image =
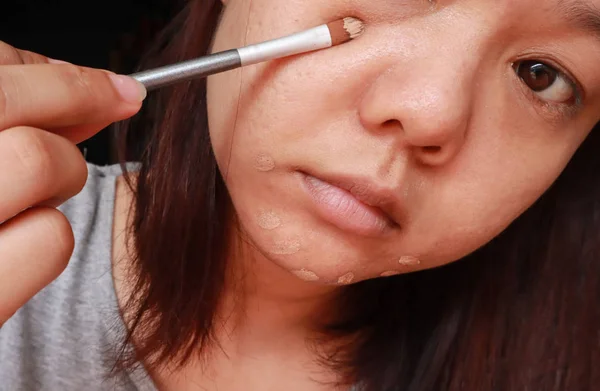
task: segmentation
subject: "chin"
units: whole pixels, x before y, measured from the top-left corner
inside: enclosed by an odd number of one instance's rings
[[[248,214],[259,218],[240,217],[240,222],[244,233],[254,250],[258,251],[259,256],[304,281],[318,284],[337,285],[345,285],[368,279],[389,276],[417,270],[421,262],[415,258],[398,256],[370,238],[356,238],[329,225],[310,215],[289,212],[284,215],[273,214],[272,209],[259,208]]]

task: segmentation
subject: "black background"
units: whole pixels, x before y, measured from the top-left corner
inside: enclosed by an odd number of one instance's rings
[[[157,32],[171,19],[181,4],[176,0],[104,0],[100,1],[84,0],[79,1],[67,0],[1,0],[0,13],[0,40],[18,48],[34,51],[50,57],[86,66],[106,69],[125,74],[132,72],[141,55]],[[84,152],[88,161],[98,164],[105,164],[115,162],[111,150],[111,132],[109,128],[79,145],[80,149]]]

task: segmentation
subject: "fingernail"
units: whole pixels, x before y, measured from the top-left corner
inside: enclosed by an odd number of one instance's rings
[[[145,88],[141,83],[134,79],[130,77],[124,75],[110,74],[109,76],[114,86],[119,93],[125,101],[138,103],[144,100],[147,96],[147,92]]]

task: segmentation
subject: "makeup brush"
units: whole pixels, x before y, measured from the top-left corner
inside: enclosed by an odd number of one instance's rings
[[[180,82],[206,77],[210,75],[266,61],[335,46],[345,43],[361,35],[364,29],[364,22],[352,17],[347,17],[287,36],[239,48],[216,53],[195,59],[133,74],[131,76],[141,82],[148,91]]]

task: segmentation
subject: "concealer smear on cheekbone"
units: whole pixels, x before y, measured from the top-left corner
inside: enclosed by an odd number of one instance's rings
[[[349,284],[353,282],[355,277],[354,273],[350,272],[347,273],[338,278],[337,283],[342,285],[346,285]]]
[[[276,240],[274,243],[270,252],[276,255],[289,255],[297,253],[300,249],[301,245],[299,240],[295,239],[283,239],[281,240]]]
[[[259,214],[257,223],[260,227],[266,230],[272,230],[277,228],[281,226],[281,220],[279,216],[275,212],[271,211],[263,211]]]
[[[306,281],[312,282],[317,281],[320,279],[315,273],[309,270],[305,269],[299,269],[301,270],[296,270],[291,272],[296,275],[299,279]]]
[[[261,172],[265,172],[272,171],[275,167],[275,163],[274,159],[270,156],[266,154],[259,154],[255,159],[254,163],[254,167],[259,171]]]

